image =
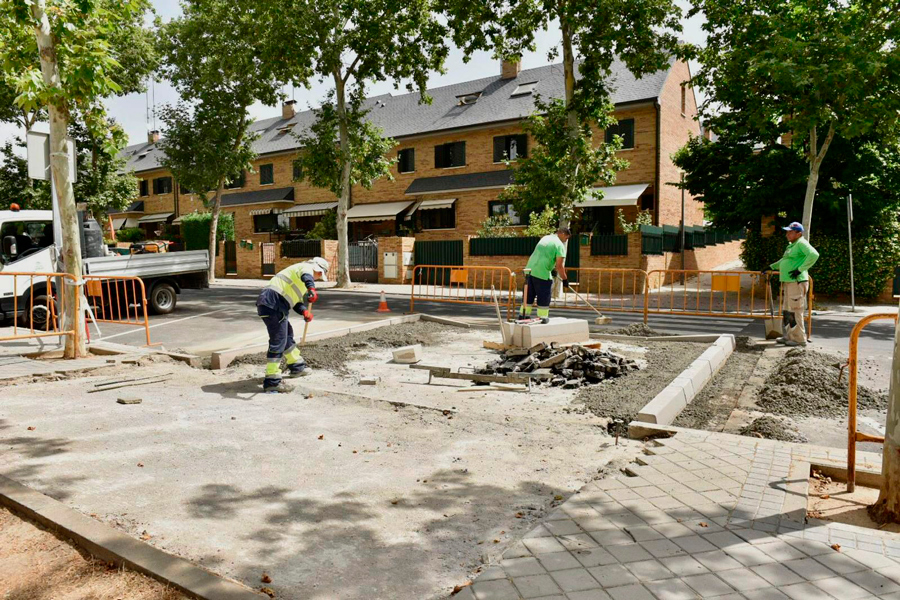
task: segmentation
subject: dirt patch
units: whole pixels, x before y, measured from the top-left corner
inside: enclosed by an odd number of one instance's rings
[[[695,429],[705,429],[713,431],[722,431],[732,410],[737,406],[742,390],[753,372],[762,354],[762,350],[755,350],[752,345],[745,344],[732,353],[716,375],[686,407],[676,419],[673,425]]]
[[[751,437],[756,437],[781,441],[805,443],[809,440],[801,434],[794,423],[788,419],[770,416],[767,415],[756,419],[739,430],[740,435]]]
[[[0,508],[0,589],[0,597],[18,600],[78,600],[90,598],[107,598],[125,600],[187,600],[182,594],[155,581],[136,573],[108,567],[105,563],[84,555],[64,541],[47,531],[14,515],[5,508]]]
[[[615,335],[621,335],[643,337],[668,336],[673,334],[663,333],[659,332],[653,329],[645,323],[634,323],[619,329],[606,332],[607,333]]]
[[[847,493],[847,486],[845,482],[835,481],[816,472],[809,480],[809,489],[807,511],[808,516],[814,518],[895,533],[900,533],[900,523],[889,523],[885,525],[881,525],[872,520],[866,509],[877,502],[879,495],[879,489],[866,487],[857,484],[853,493]]]
[[[787,352],[780,363],[769,376],[759,393],[757,403],[758,409],[764,412],[788,416],[810,416],[839,418],[847,414],[848,406],[848,375],[846,371],[839,382],[839,367],[843,360],[833,355],[806,349],[795,348]],[[887,410],[887,394],[859,385],[857,394],[859,410]]]
[[[347,373],[347,363],[362,356],[366,351],[375,348],[394,348],[416,344],[428,346],[437,344],[448,335],[460,330],[430,322],[416,322],[389,326],[309,343],[300,350],[305,360],[312,368],[324,369],[338,373]],[[237,357],[232,364],[245,364],[264,365],[266,361],[265,353]]]
[[[594,414],[603,417],[623,419],[630,423],[642,407],[653,398],[698,357],[709,346],[701,343],[671,342],[641,342],[647,349],[646,353],[640,354],[614,349],[618,353],[630,358],[636,358],[646,360],[646,366],[623,377],[605,381],[597,385],[581,389],[575,398],[575,402],[580,402],[587,406]]]

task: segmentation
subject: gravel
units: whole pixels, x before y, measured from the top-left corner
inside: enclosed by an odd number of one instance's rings
[[[602,382],[596,385],[582,388],[575,397],[575,401],[583,403],[587,408],[600,417],[617,418],[630,422],[642,408],[698,357],[708,346],[707,344],[682,342],[656,342],[641,342],[649,350],[644,354],[632,354],[616,349],[616,352],[630,358],[644,359],[647,363],[645,367],[626,376]]]
[[[381,327],[368,331],[352,333],[344,336],[308,343],[300,349],[304,359],[312,368],[326,369],[338,373],[347,373],[346,365],[369,349],[376,348],[395,348],[409,345],[420,344],[428,346],[437,344],[448,335],[460,330],[431,322],[420,322]],[[238,357],[232,364],[249,364],[262,365],[266,363],[265,353]]]
[[[844,360],[832,355],[807,349],[795,348],[787,352],[783,360],[768,377],[758,396],[757,404],[758,410],[779,415],[841,418],[848,413],[849,376],[846,371],[839,382],[839,366]],[[859,410],[886,410],[888,405],[887,393],[859,385],[857,396]]]
[[[699,394],[690,402],[672,424],[681,427],[721,431],[731,412],[737,405],[742,389],[752,374],[762,354],[762,350],[751,345],[738,343],[737,349],[731,354],[721,369],[703,388]]]
[[[653,329],[645,323],[634,323],[622,328],[605,332],[614,335],[622,335],[642,337],[668,336],[673,334],[663,333],[659,332]]]
[[[769,416],[765,416],[755,419],[754,421],[740,429],[739,434],[750,437],[758,437],[787,442],[792,442],[805,443],[809,440],[799,432],[793,422],[788,419]]]

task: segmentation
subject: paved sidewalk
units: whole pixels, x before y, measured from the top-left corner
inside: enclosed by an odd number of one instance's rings
[[[838,464],[846,462],[846,451],[699,431],[669,428],[676,436],[647,443],[644,455],[621,476],[592,482],[562,505],[520,543],[508,550],[500,564],[489,568],[454,599],[471,600],[512,600],[538,598],[546,600],[683,600],[700,598],[739,599],[900,599],[900,535],[805,518],[810,464]],[[880,456],[865,453],[858,464],[880,470]]]

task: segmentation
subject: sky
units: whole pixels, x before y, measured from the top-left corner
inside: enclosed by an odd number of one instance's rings
[[[157,81],[148,85],[148,92],[106,100],[107,112],[122,125],[129,137],[129,144],[142,142],[154,125],[153,116],[148,114],[147,106],[160,108],[167,103],[175,103],[178,99],[178,93],[166,81]],[[464,63],[462,52],[453,48],[446,62],[444,74],[436,73],[429,78],[428,86],[432,88],[499,74],[501,64],[487,52],[480,52],[474,55],[468,63]],[[537,49],[523,56],[522,63],[523,70],[547,64],[547,51],[560,43],[559,26],[553,26],[547,31],[540,31],[536,37]],[[323,83],[313,82],[311,89],[287,87],[284,91],[288,96],[298,101],[298,110],[319,105],[330,87],[327,81]],[[703,43],[705,36],[701,29],[703,21],[701,16],[683,20],[682,40],[692,43]],[[153,0],[153,4],[158,15],[165,21],[180,15],[179,0]],[[250,108],[251,116],[256,120],[280,115],[280,108],[257,104]],[[380,82],[369,87],[369,95],[388,93],[403,94],[405,89],[395,90],[391,82]],[[24,132],[9,124],[0,124],[0,143],[4,143],[17,135],[24,136]],[[676,0],[683,10],[687,11],[688,3],[684,0]],[[162,123],[157,119],[155,128],[162,129]],[[692,72],[697,65],[691,64]],[[46,129],[38,125],[36,129]]]

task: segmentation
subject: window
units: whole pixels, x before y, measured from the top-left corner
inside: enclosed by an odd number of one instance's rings
[[[163,194],[167,194],[172,193],[173,188],[172,185],[172,177],[161,177],[153,179],[153,193],[157,195]]]
[[[184,185],[183,184],[179,184],[179,188],[180,194],[192,194],[193,192]]]
[[[448,208],[423,210],[419,211],[421,228],[424,230],[435,229],[453,229],[456,227],[455,220],[455,205]]]
[[[240,174],[229,180],[225,185],[225,189],[236,189],[244,187],[245,179],[245,174],[242,170]]]
[[[4,265],[34,253],[53,244],[53,229],[51,221],[17,221],[4,223],[0,232],[0,240],[4,240],[8,237],[15,237],[15,242],[8,255],[6,252],[7,248],[0,248],[0,259]]]
[[[651,211],[654,210],[654,197],[651,193],[640,197],[641,206],[641,210],[647,210]]]
[[[149,189],[148,180],[144,179],[139,180],[139,196],[144,197],[149,196]]]
[[[476,92],[457,96],[458,105],[463,106],[475,104],[481,96],[483,92]]]
[[[406,148],[408,149],[403,149],[398,152],[398,173],[411,173],[415,171],[415,152],[414,148]]]
[[[253,215],[254,233],[265,233],[274,231],[277,227],[278,223],[277,219],[278,215],[274,214],[266,214],[262,215]]]
[[[465,143],[464,141],[456,142],[435,146],[435,168],[448,168],[465,166],[466,162]]]
[[[495,216],[504,215],[508,216],[511,224],[514,225],[518,225],[522,224],[521,218],[515,210],[511,202],[509,203],[497,201],[488,202],[489,216]]]
[[[260,165],[259,169],[260,181],[260,185],[268,185],[274,183],[274,169],[273,164],[266,164],[264,165]]]
[[[298,161],[292,162],[292,177],[293,181],[298,181],[302,179],[302,168]]]
[[[582,225],[593,234],[615,234],[616,217],[615,212],[616,207],[609,206],[607,207],[591,207],[583,209],[582,216]]]
[[[521,157],[522,158],[527,157],[527,135],[522,134],[516,135],[498,136],[493,138],[493,163],[499,163],[505,160],[516,160]]]
[[[530,82],[528,83],[523,83],[518,85],[511,95],[511,97],[521,96],[525,95],[529,95],[533,93],[536,87],[538,82]]]
[[[617,124],[606,129],[605,136],[606,143],[612,143],[614,135],[619,135],[622,139],[622,149],[634,149],[634,119],[619,120]]]

